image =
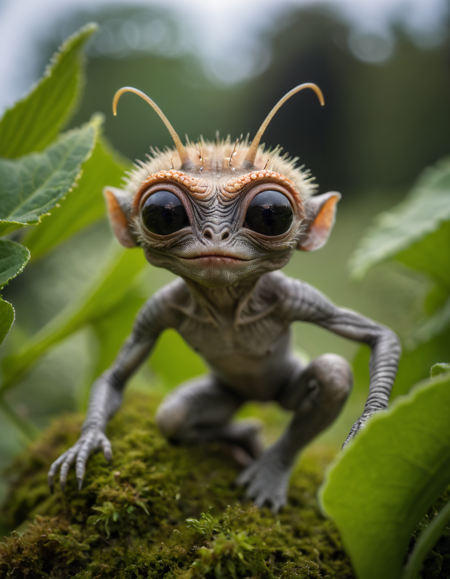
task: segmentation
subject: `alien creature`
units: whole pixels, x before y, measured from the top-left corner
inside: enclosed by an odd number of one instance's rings
[[[70,467],[76,461],[76,474],[80,490],[90,452],[101,448],[107,460],[112,460],[111,444],[105,434],[107,423],[120,406],[126,381],[150,353],[161,332],[173,327],[206,362],[211,373],[177,387],[162,403],[155,418],[160,431],[170,441],[187,444],[223,441],[249,459],[236,482],[247,487],[247,495],[259,508],[266,503],[275,513],[286,503],[289,476],[298,451],[335,420],[352,388],[352,373],[347,361],[335,354],[323,354],[305,366],[292,352],[290,325],[295,321],[314,323],[343,337],[371,346],[369,395],[362,415],[349,432],[348,443],[371,415],[387,407],[401,349],[395,333],[351,310],[339,308],[307,283],[289,278],[277,271],[287,264],[296,249],[313,252],[325,244],[333,225],[339,194],[333,192],[315,196],[311,179],[276,149],[268,155],[259,141],[273,115],[287,99],[303,88],[312,88],[323,105],[323,95],[316,85],[307,83],[294,88],[273,108],[251,144],[246,140],[232,145],[229,140],[185,146],[159,107],[146,94],[125,86],[114,97],[113,112],[122,93],[133,92],[145,99],[162,119],[174,139],[175,149],[155,153],[131,172],[123,190],[108,187],[104,191],[114,234],[125,247],[141,246],[149,263],[169,270],[180,277],[153,295],[138,313],[132,331],[111,368],[93,383],[87,416],[78,442],[53,463],[48,476],[51,490],[58,470],[63,491]],[[252,421],[230,421],[239,407],[247,401],[275,401],[294,416],[280,439],[264,451],[260,439],[260,426]]]

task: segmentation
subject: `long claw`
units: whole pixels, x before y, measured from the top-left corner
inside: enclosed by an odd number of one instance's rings
[[[51,495],[52,494],[54,494],[54,477],[49,475],[48,476],[48,483]]]
[[[102,438],[100,443],[106,460],[111,463],[112,457],[112,447],[110,441],[105,437]]]
[[[78,482],[78,490],[80,491],[82,490],[83,482],[83,478],[81,477],[79,477],[77,478]]]
[[[72,447],[68,452],[66,457],[61,467],[60,474],[60,482],[62,490],[64,491],[70,467],[72,464],[78,451],[76,447]]]

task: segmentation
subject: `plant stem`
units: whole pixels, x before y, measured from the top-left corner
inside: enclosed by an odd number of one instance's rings
[[[36,428],[22,419],[10,405],[0,395],[0,407],[10,420],[20,431],[23,436],[27,442],[33,441],[35,439],[38,432]]]
[[[402,579],[418,579],[420,570],[427,555],[437,542],[442,535],[445,528],[450,521],[450,500],[433,520],[427,528],[422,532],[417,541],[414,549],[403,572]]]

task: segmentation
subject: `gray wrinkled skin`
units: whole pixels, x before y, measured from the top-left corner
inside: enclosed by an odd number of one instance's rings
[[[111,459],[111,446],[105,434],[108,421],[120,406],[126,382],[143,360],[149,356],[160,334],[167,328],[174,328],[206,362],[210,370],[208,375],[179,386],[163,401],[156,418],[160,431],[170,440],[189,445],[217,440],[228,444],[246,465],[236,482],[247,487],[246,495],[260,507],[266,504],[276,513],[286,502],[289,475],[299,450],[333,422],[339,413],[352,387],[352,375],[348,362],[335,354],[324,354],[305,366],[292,354],[290,325],[294,322],[314,323],[345,338],[369,345],[371,350],[369,395],[362,416],[352,428],[346,442],[352,438],[373,413],[386,408],[397,368],[400,351],[398,339],[392,331],[352,311],[337,307],[318,291],[306,283],[288,278],[279,271],[289,260],[296,249],[312,251],[324,245],[332,227],[338,194],[312,195],[313,187],[303,173],[275,152],[271,154],[267,171],[263,170],[268,156],[260,150],[251,171],[242,162],[248,145],[243,142],[237,154],[232,156],[232,146],[226,142],[204,145],[201,159],[193,147],[187,149],[192,161],[187,169],[181,165],[175,151],[158,154],[131,174],[124,190],[109,189],[106,193],[113,230],[125,247],[140,246],[151,264],[168,269],[180,277],[148,299],[136,318],[132,332],[111,367],[93,384],[88,412],[79,441],[53,464],[48,475],[51,489],[58,469],[63,489],[70,466],[75,462],[77,479],[81,488],[87,460],[92,450],[102,449],[107,459]],[[286,233],[270,238],[246,227],[245,216],[248,205],[256,193],[268,189],[280,191],[288,198],[294,213],[293,223]],[[165,237],[147,230],[141,218],[141,206],[151,194],[162,189],[172,191],[183,202],[190,225]],[[260,425],[253,421],[231,422],[234,412],[248,400],[275,401],[293,414],[291,423],[278,441],[264,451],[259,437]],[[236,179],[241,179],[239,188],[232,189]],[[170,172],[174,160],[178,168]]]

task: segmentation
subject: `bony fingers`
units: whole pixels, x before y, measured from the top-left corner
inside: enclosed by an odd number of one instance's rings
[[[266,505],[270,506],[271,510],[272,510],[273,502],[271,497],[266,493],[261,492],[253,501],[256,506],[261,509],[262,508]]]
[[[256,461],[242,471],[238,476],[235,482],[239,486],[245,486],[251,483],[255,476],[258,472],[258,465]]]
[[[85,457],[79,455],[77,458],[76,465],[76,475],[78,482],[79,489],[81,489],[82,483],[84,477],[85,471],[86,458],[83,458]]]
[[[274,501],[273,500],[271,510],[273,514],[276,514],[280,512],[285,505],[286,503],[286,501],[281,499],[280,500]]]
[[[77,454],[76,463],[76,475],[78,483],[78,489],[81,490],[82,488],[85,471],[86,464],[88,460],[89,456],[94,449],[95,441],[89,436],[86,440],[84,440]]]
[[[50,491],[53,495],[54,487],[54,478],[57,471],[59,467],[64,461],[65,460],[68,453],[68,451],[67,451],[61,455],[58,459],[53,462],[49,470],[48,475],[48,483],[50,490]]]
[[[111,462],[112,458],[112,447],[110,441],[105,437],[101,439],[101,444],[105,458],[108,462]]]
[[[250,483],[252,478],[250,473],[246,470],[240,474],[236,479],[235,483],[239,486],[245,486]]]
[[[79,450],[75,447],[70,449],[68,453],[66,458],[61,467],[60,476],[60,485],[63,492],[64,492],[68,474],[70,467],[74,461],[78,451]]]
[[[48,473],[49,477],[54,477],[59,467],[64,461],[68,453],[68,451],[67,451],[61,455],[58,459],[53,462],[50,468]]]
[[[48,473],[48,484],[50,488],[51,493],[53,493],[54,487],[54,477],[60,465],[65,459],[66,453],[65,453],[55,461],[54,462],[51,466]]]
[[[261,486],[258,481],[253,481],[248,488],[246,494],[247,498],[252,499],[252,500],[256,499],[263,494],[265,493],[264,488],[261,488]]]

